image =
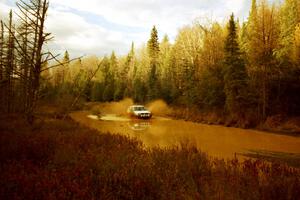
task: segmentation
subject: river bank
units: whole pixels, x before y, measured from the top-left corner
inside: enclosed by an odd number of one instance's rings
[[[282,134],[296,136],[300,136],[300,117],[291,117],[280,115],[276,115],[268,117],[264,122],[260,122],[254,117],[249,116],[242,118],[233,118],[223,114],[221,111],[206,112],[200,111],[196,109],[190,109],[178,107],[172,107],[172,111],[168,115],[173,118],[178,119],[200,123],[212,125],[220,125],[228,127],[233,127],[247,129],[252,129],[264,131],[278,134]]]
[[[218,159],[211,157],[195,148],[187,146],[181,146],[176,148],[154,149],[145,149],[140,141],[120,135],[112,135],[108,133],[101,133],[78,124],[69,118],[63,120],[52,114],[40,115],[33,126],[29,126],[20,116],[0,117],[0,144],[1,150],[0,163],[0,199],[7,199],[244,199],[248,198],[255,199],[298,199],[300,191],[300,170],[277,163],[270,164],[261,160],[247,160],[240,162],[236,159]]]

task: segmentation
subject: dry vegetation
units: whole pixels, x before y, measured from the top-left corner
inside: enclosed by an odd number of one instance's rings
[[[141,142],[118,135],[102,134],[78,125],[69,119],[63,120],[54,119],[49,113],[47,118],[43,117],[33,126],[28,126],[26,122],[18,116],[1,117],[0,122],[0,185],[0,199],[296,199],[300,197],[300,170],[276,163],[270,164],[257,160],[247,160],[241,163],[234,159],[226,161],[214,159],[192,147],[183,147],[172,149],[144,149]]]

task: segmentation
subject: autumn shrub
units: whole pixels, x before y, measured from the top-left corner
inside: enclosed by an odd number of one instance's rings
[[[300,199],[300,169],[292,168],[284,165],[257,160],[246,160],[242,162],[236,159],[228,160],[215,159],[191,146],[183,145],[177,148],[163,149],[159,148],[151,149],[146,149],[140,141],[119,135],[101,134],[93,130],[80,126],[69,119],[64,120],[50,119],[44,120],[43,124],[37,128],[33,128],[27,125],[22,119],[15,117],[9,120],[0,117],[0,186],[0,199]]]

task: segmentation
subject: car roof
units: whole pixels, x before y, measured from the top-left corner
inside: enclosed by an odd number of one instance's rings
[[[145,107],[142,105],[133,105],[130,107]]]

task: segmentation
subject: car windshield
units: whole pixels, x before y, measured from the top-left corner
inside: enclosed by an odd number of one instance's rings
[[[145,107],[141,106],[137,106],[139,107],[134,107],[134,110],[137,111],[145,111],[146,110]]]

